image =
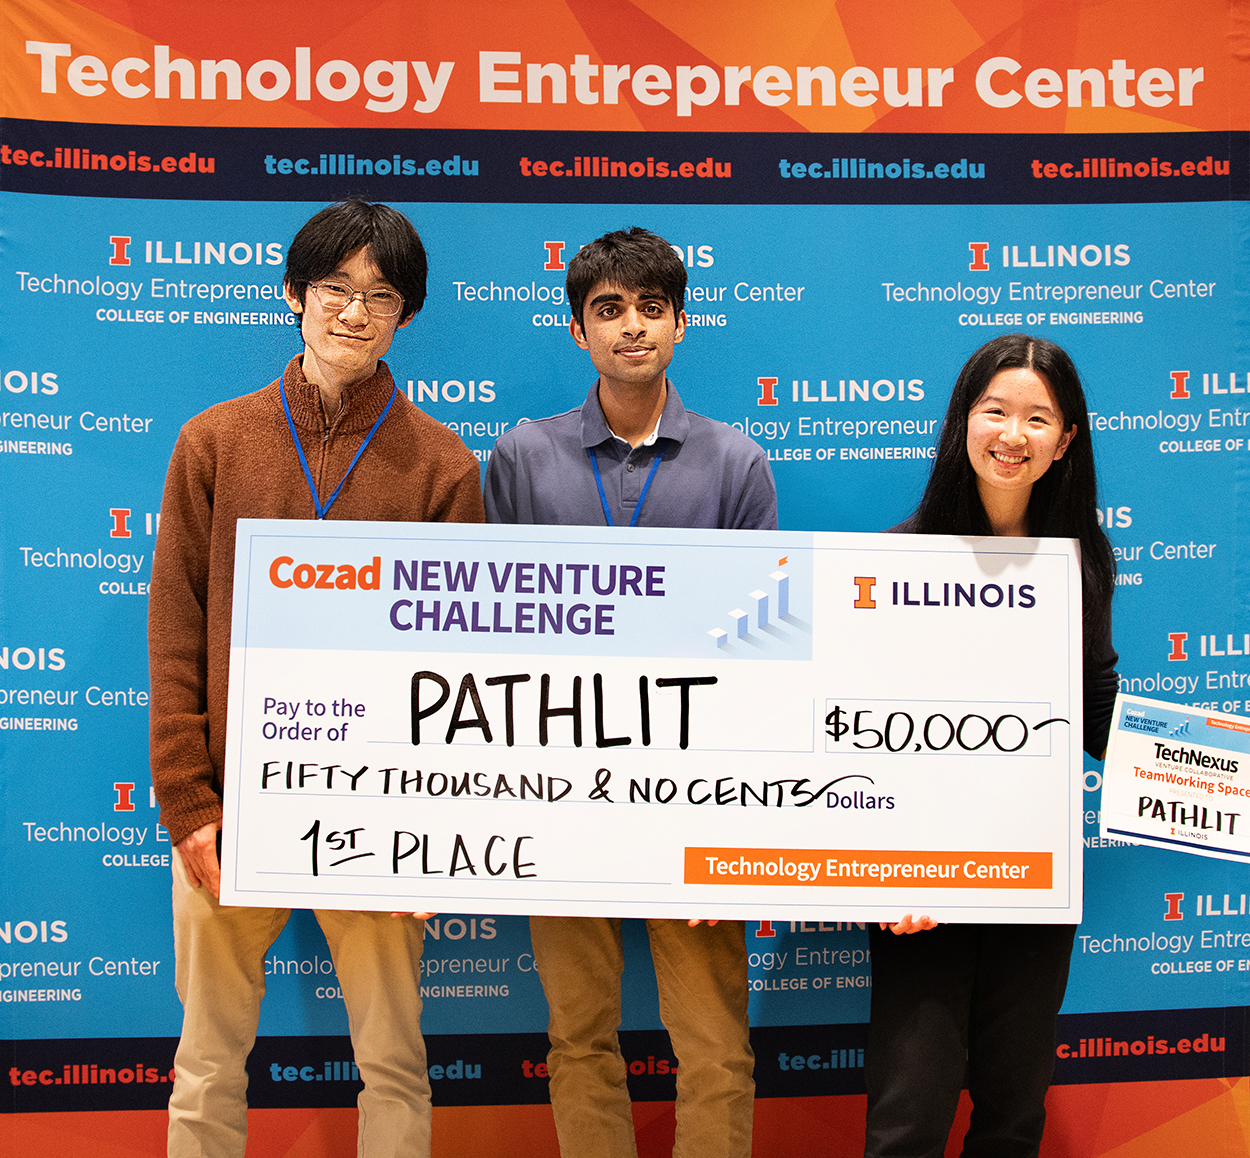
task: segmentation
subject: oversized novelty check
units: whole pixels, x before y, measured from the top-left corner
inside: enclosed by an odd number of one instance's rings
[[[1103,835],[1223,859],[1250,861],[1250,718],[1122,694],[1117,698],[1109,746],[1104,767],[1101,809]]]
[[[896,535],[244,521],[238,525],[228,730],[222,899],[224,903],[525,914],[876,920],[916,911],[951,920],[1075,922],[1081,918],[1081,580],[1071,541],[964,539]]]

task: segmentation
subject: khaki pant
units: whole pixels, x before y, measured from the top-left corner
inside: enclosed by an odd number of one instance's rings
[[[647,920],[647,926],[658,985],[660,1012],[678,1061],[675,1158],[746,1158],[751,1152],[754,1059],[748,1032],[747,956],[742,922],[723,922],[691,928],[682,920]],[[563,1158],[634,1158],[636,1152],[626,1070],[617,1035],[621,1019],[622,940],[620,919],[532,917],[530,923],[535,960],[549,1005],[549,1056],[550,1094]]]
[[[265,955],[287,922],[290,909],[222,907],[206,888],[191,889],[177,850],[172,854],[176,989],[185,1009],[182,1033],[175,1059],[176,1078],[169,1106],[168,1154],[173,1158],[243,1158],[246,1143],[247,1075],[244,1065],[255,1041],[261,999],[265,991]],[[358,1097],[358,1155],[375,1158],[428,1158],[430,1151],[430,1094],[420,1022],[421,1002],[417,969],[423,946],[423,924],[409,917],[392,919],[387,913],[316,911],[316,917],[326,937],[347,1008],[355,1060],[365,1087]]]

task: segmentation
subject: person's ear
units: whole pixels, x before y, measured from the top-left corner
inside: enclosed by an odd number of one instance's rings
[[[1055,461],[1061,459],[1078,432],[1078,428],[1075,423],[1061,438],[1053,457]]]
[[[683,340],[686,329],[687,321],[685,310],[683,309],[677,312],[675,323],[674,344],[680,343]]]

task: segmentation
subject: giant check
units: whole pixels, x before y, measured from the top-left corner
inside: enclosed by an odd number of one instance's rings
[[[222,896],[223,903],[526,914],[870,920],[923,911],[945,920],[1076,922],[1081,918],[1081,590],[1072,542],[879,535],[248,520],[238,524],[229,702]]]

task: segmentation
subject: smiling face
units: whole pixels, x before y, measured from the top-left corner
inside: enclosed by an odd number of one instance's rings
[[[634,291],[606,282],[595,285],[585,299],[582,324],[571,320],[570,331],[577,345],[588,352],[600,378],[600,384],[612,390],[644,391],[663,386],[665,372],[673,357],[674,346],[684,338],[685,322],[684,310],[675,315],[672,303],[659,291],[646,290]]]
[[[1026,505],[1033,485],[1065,453],[1078,428],[1064,429],[1064,419],[1048,381],[1029,368],[1016,368],[999,371],[968,413],[966,450],[977,479],[977,488],[985,508],[994,521],[994,508],[1007,500]]]
[[[309,287],[303,305],[287,286],[284,296],[291,309],[301,314],[301,331],[305,346],[303,365],[305,377],[311,383],[340,391],[373,375],[379,360],[389,348],[395,332],[411,319],[399,322],[400,315],[381,317],[370,314],[359,297],[353,298],[345,308],[337,312],[323,308],[316,293]],[[364,247],[351,253],[319,281],[333,281],[357,291],[394,288],[380,272],[368,248]]]

